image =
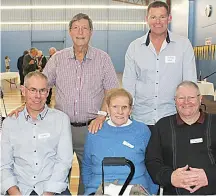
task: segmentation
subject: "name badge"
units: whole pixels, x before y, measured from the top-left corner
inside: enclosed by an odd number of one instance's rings
[[[176,61],[176,56],[165,56],[165,63],[175,63]]]
[[[203,142],[203,138],[198,138],[194,139],[190,139],[190,144],[201,143]]]
[[[126,141],[123,141],[123,145],[124,145],[130,148],[134,148],[134,146]]]
[[[50,133],[43,133],[38,135],[38,139],[42,139],[50,137]]]

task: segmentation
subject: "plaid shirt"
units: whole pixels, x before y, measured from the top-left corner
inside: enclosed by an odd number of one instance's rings
[[[43,72],[48,78],[49,84],[50,87],[54,85],[56,86],[56,108],[66,113],[70,118],[71,122],[85,122],[90,119],[95,118],[98,111],[101,107],[104,96],[105,90],[107,90],[118,87],[118,81],[116,73],[110,57],[103,51],[89,46],[88,50],[84,59],[81,63],[74,57],[73,47],[67,48],[56,53],[48,62]]]

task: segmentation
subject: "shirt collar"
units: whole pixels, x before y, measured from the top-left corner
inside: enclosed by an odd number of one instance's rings
[[[129,118],[128,121],[124,124],[120,126],[118,126],[118,127],[122,127],[130,125],[132,122]],[[117,127],[117,126],[113,123],[111,119],[110,118],[107,122],[110,126]]]
[[[40,113],[39,114],[38,113],[37,120],[43,120],[47,114],[49,109],[47,105],[45,105],[44,110]],[[26,105],[24,109],[24,115],[27,122],[29,120],[32,119],[27,110]]]
[[[148,33],[143,36],[142,44],[145,44],[147,47],[149,45],[151,40],[150,41],[150,36],[151,30],[149,30]],[[169,43],[172,41],[175,41],[175,38],[173,34],[168,30],[167,33],[166,42]]]
[[[195,123],[203,124],[205,119],[205,114],[201,109],[200,111],[200,115],[198,119]],[[177,112],[176,117],[177,125],[182,125],[186,123],[181,119],[181,118],[179,114]]]
[[[93,51],[91,46],[89,44],[88,49],[84,57],[84,60],[88,59],[92,60],[94,57]],[[71,50],[71,57],[75,59],[76,59],[75,52],[74,53],[74,48],[72,45],[70,52]]]

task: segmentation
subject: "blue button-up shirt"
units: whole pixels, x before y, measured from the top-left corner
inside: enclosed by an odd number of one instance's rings
[[[131,43],[126,53],[125,60],[125,67],[123,75],[123,87],[131,93],[134,98],[134,104],[132,116],[133,116],[135,120],[143,122],[149,125],[153,125],[160,119],[166,116],[176,113],[174,98],[176,88],[178,84],[185,80],[197,81],[197,77],[194,52],[190,42],[187,38],[174,34],[168,31],[167,37],[164,41],[158,55],[149,37],[149,33],[140,38],[137,39]]]
[[[25,108],[19,115],[17,119],[14,117],[9,117],[4,120],[3,125],[1,148],[1,193],[5,194],[8,189],[13,186],[17,186],[23,195],[29,195],[34,190],[39,196],[44,192],[49,192],[60,193],[66,189],[68,185],[67,177],[72,164],[73,151],[72,146],[72,137],[69,117],[62,112],[55,109],[50,109],[46,105],[44,109],[38,116],[36,121],[32,119]]]

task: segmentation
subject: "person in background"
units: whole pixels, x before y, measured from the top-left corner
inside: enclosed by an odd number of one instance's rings
[[[216,149],[216,133],[215,129],[216,125],[216,114],[207,114],[200,110],[202,96],[196,83],[189,81],[184,81],[177,86],[175,97],[175,102],[177,110],[177,114],[162,118],[157,122],[153,131],[147,148],[146,159],[146,166],[154,182],[163,187],[164,191],[163,195],[188,195],[192,194],[199,195],[216,195]]]
[[[36,48],[31,48],[29,54],[26,54],[23,59],[23,73],[24,77],[30,72],[34,71],[38,69],[38,64],[37,57],[38,49]]]
[[[55,47],[51,47],[49,50],[50,59],[57,51]]]
[[[153,183],[146,169],[144,162],[146,149],[151,133],[148,127],[143,123],[132,120],[129,119],[132,109],[133,98],[125,89],[112,89],[107,97],[107,108],[109,120],[103,124],[102,130],[94,134],[89,133],[85,145],[84,152],[82,176],[85,187],[85,195],[94,194],[101,183],[102,175],[101,165],[104,157],[124,157],[132,161],[135,166],[135,173],[130,184],[140,184],[151,194],[157,194],[158,186]],[[120,185],[124,183],[129,173],[127,165],[121,168],[114,166],[105,168],[105,182],[111,182],[118,180]]]
[[[84,188],[81,175],[82,169],[82,163],[85,139],[88,132],[88,130],[93,133],[99,130],[102,126],[106,118],[106,95],[108,91],[119,86],[117,76],[113,65],[111,59],[107,53],[99,49],[90,46],[89,43],[93,30],[93,25],[91,20],[87,14],[80,13],[75,15],[69,23],[69,33],[73,43],[72,47],[67,48],[57,52],[48,61],[43,71],[43,72],[48,78],[49,87],[55,85],[56,89],[55,101],[56,101],[55,107],[65,113],[70,117],[71,125],[71,129],[73,137],[73,148],[77,156],[80,172],[78,194],[81,195],[84,193]],[[23,106],[13,111],[12,111],[10,115],[14,114],[18,115],[18,112],[23,110]]]
[[[12,117],[7,117],[3,122],[1,141],[1,159],[0,163],[1,181],[1,194],[16,195],[39,195],[50,196],[55,194],[70,195],[68,188],[68,182],[67,177],[72,164],[73,150],[71,137],[70,118],[64,113],[55,109],[48,108],[45,102],[49,92],[47,77],[40,72],[36,71],[35,72],[31,72],[25,76],[24,85],[21,89],[26,102],[24,110],[19,114],[18,118]]]
[[[49,55],[50,55],[49,59],[57,52],[56,48],[52,47],[49,49]],[[50,88],[49,94],[47,98],[46,104],[50,104],[51,102],[52,92],[52,88]]]
[[[5,56],[5,66],[6,72],[10,72],[10,60],[9,56]]]
[[[132,115],[135,120],[143,122],[149,126],[151,131],[154,127],[155,123],[160,119],[166,116],[176,113],[175,104],[173,99],[177,85],[181,82],[185,80],[197,81],[197,76],[194,52],[190,41],[185,37],[174,34],[168,30],[168,25],[171,21],[172,18],[167,3],[160,1],[154,1],[148,6],[146,20],[150,29],[145,35],[132,42],[129,46],[125,56],[125,66],[123,76],[123,87],[131,93],[134,98],[134,105]]]
[[[40,50],[38,50],[37,59],[38,63],[38,67],[41,72],[42,72],[47,62],[47,60],[45,56],[44,56],[42,51]]]
[[[24,54],[18,58],[17,64],[17,68],[19,71],[20,81],[20,85],[23,85],[24,83],[23,67],[23,62],[24,56],[28,54],[29,52],[30,51],[26,50],[22,53]]]

